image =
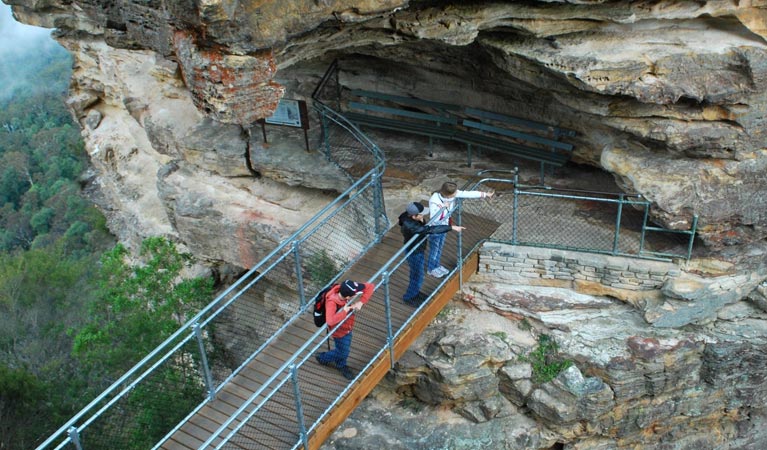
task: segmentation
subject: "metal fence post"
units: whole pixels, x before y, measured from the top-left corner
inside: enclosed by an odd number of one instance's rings
[[[390,356],[390,367],[394,369],[395,360],[394,356],[393,337],[391,311],[391,303],[389,279],[389,275],[388,271],[382,272],[382,282],[384,286],[384,298],[387,328],[387,344],[389,348]]]
[[[620,194],[619,197],[618,212],[617,212],[614,238],[612,254],[615,255],[618,251],[619,239],[622,210],[624,199],[624,194]]]
[[[334,72],[336,84],[336,111],[341,112],[341,95],[340,74],[340,70],[339,65],[336,60],[336,66],[335,64]]]
[[[644,249],[644,245],[646,234],[646,230],[647,222],[649,214],[649,210],[650,204],[645,202],[644,214],[640,239],[639,256],[643,253]]]
[[[325,152],[327,158],[331,159],[329,136],[329,128],[326,115],[323,110],[320,114],[320,118],[322,134],[323,138],[323,145]]]
[[[296,365],[292,364],[290,367],[290,374],[293,385],[296,404],[296,411],[301,439],[305,450],[309,450],[308,442],[308,438],[305,425],[302,404],[298,382]]]
[[[213,381],[212,374],[210,370],[204,346],[201,330],[199,323],[195,323],[193,326],[194,333],[197,339],[201,357],[200,361],[208,390],[208,396],[209,400],[213,400],[215,397],[215,387]]]
[[[79,437],[79,433],[76,427],[72,426],[74,427],[70,427],[67,431],[70,439],[76,448],[78,450],[83,450]]]
[[[688,262],[690,260],[694,241],[695,234],[697,229],[698,215],[694,215],[693,218],[693,223],[690,232],[690,236],[688,245],[687,258]]]
[[[512,244],[515,245],[517,244],[518,213],[518,169],[516,166],[514,169],[514,180],[512,214]]]
[[[305,291],[304,289],[302,272],[300,255],[299,250],[300,242],[297,240],[292,242],[295,264],[295,269],[297,280],[297,285],[300,303],[300,307],[303,308],[305,304]]]
[[[373,186],[372,186],[374,198],[374,212],[375,224],[374,224],[377,241],[382,236],[385,230],[382,230],[382,222],[381,218],[385,213],[383,209],[382,198],[383,198],[382,193],[381,174],[375,173],[373,176]]]
[[[459,281],[459,290],[462,290],[463,286],[463,278],[462,267],[463,263],[462,250],[462,231],[457,234],[457,265]],[[462,223],[462,201],[459,197],[456,202],[457,204],[457,213],[456,224],[461,227]]]

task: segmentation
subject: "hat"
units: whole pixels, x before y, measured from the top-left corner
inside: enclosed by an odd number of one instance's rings
[[[424,214],[425,206],[418,202],[413,202],[409,204],[408,203],[406,210],[407,214],[411,216],[415,215]]]
[[[341,283],[339,292],[342,297],[349,297],[353,296],[359,292],[363,291],[363,285],[351,280],[347,280]]]

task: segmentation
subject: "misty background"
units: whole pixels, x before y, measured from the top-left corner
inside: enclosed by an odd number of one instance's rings
[[[19,92],[29,93],[36,90],[53,90],[60,91],[68,86],[69,74],[64,75],[61,84],[49,85],[41,85],[38,81],[42,71],[50,70],[52,65],[56,65],[59,71],[61,58],[71,59],[65,49],[58,44],[51,36],[52,30],[18,23],[13,17],[10,5],[0,2],[0,101],[7,101],[13,98]]]

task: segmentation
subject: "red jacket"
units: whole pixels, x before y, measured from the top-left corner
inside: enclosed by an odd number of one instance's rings
[[[352,316],[347,320],[333,333],[332,337],[337,338],[343,337],[352,331],[356,315],[350,315],[352,311],[344,312],[342,308],[346,303],[339,293],[340,285],[334,285],[326,295],[325,300],[325,307],[326,323],[331,330],[348,315]],[[361,283],[363,286],[363,292],[358,301],[366,304],[372,296],[374,291],[375,285],[372,283]]]

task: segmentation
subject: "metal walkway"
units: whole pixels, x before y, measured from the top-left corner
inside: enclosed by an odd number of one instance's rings
[[[309,436],[309,448],[317,448],[384,376],[390,367],[391,356],[387,352],[368,365],[382,345],[386,345],[387,327],[383,288],[379,289],[359,314],[354,329],[349,365],[356,372],[368,366],[351,385],[333,368],[319,365],[305,346],[317,330],[309,313],[286,329],[236,376],[218,392],[215,399],[203,407],[159,447],[170,450],[216,447],[223,438],[218,437],[204,445],[215,432],[247,402],[253,405],[262,399],[251,400],[251,395],[269,383],[276,384],[275,376],[286,361],[295,355],[303,362],[297,372],[298,383],[301,387],[301,405],[299,409],[290,389],[276,395],[273,401],[268,402],[248,424],[240,429],[225,448],[267,449],[295,448],[301,439],[296,410],[302,410],[305,423],[314,423],[338,396],[344,396]],[[427,276],[421,292],[435,294],[430,302],[417,311],[400,300],[409,282],[407,265],[390,276],[391,316],[394,329],[406,328],[394,341],[394,360],[399,357],[456,292],[459,285],[459,273],[454,271],[452,278],[440,280]],[[372,248],[346,273],[345,277],[358,280],[369,280],[403,245],[399,227],[395,225],[384,237],[380,243]],[[470,214],[462,217],[466,229],[461,236],[463,249],[473,249],[477,243],[488,237],[487,232],[497,228],[497,223]],[[457,265],[457,233],[450,232],[447,237],[442,263],[451,268]],[[468,277],[476,271],[476,256],[471,263],[464,266],[464,276]],[[244,409],[246,414],[256,407],[250,406]],[[228,432],[235,428],[235,423],[229,425]]]
[[[422,289],[431,299],[416,310],[400,301],[407,286],[409,269],[398,226],[389,227],[381,184],[385,171],[385,155],[368,137],[336,111],[320,101],[325,93],[337,93],[341,88],[335,63],[326,73],[313,97],[321,124],[319,149],[348,179],[349,187],[248,271],[43,442],[37,450],[176,449],[280,449],[317,448],[373,388],[459,288],[461,281],[476,272],[478,260],[475,250],[482,241],[569,249],[636,257],[690,256],[695,227],[688,231],[664,230],[648,225],[649,201],[630,196],[557,190],[547,186],[523,186],[515,179],[484,178],[465,185],[464,190],[497,190],[494,201],[458,201],[453,217],[467,229],[462,233],[448,233],[441,263],[454,271],[448,277],[438,280],[427,276]],[[360,311],[353,333],[349,366],[360,375],[349,383],[336,369],[318,365],[313,355],[324,350],[330,337],[311,320],[311,297],[340,277],[375,283],[376,291],[368,305]],[[686,245],[666,248],[644,237],[670,232],[686,237]],[[643,210],[637,227],[628,221],[630,210]]]

